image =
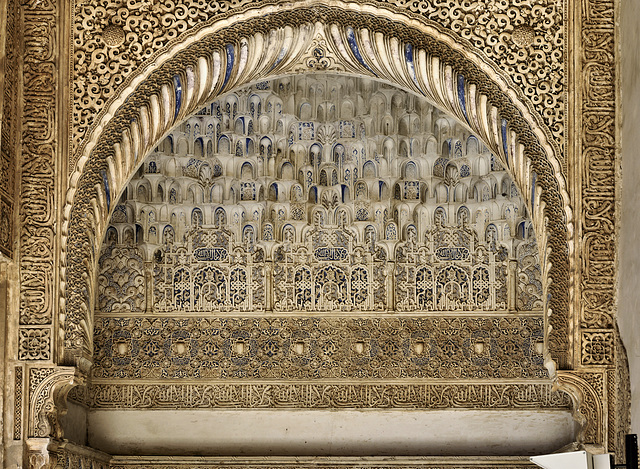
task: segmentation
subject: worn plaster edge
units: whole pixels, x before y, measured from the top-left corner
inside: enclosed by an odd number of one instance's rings
[[[55,453],[59,453],[63,452],[91,459],[108,464],[112,458],[112,456],[99,450],[86,446],[76,444],[66,440],[61,441],[53,440],[47,448],[49,452]]]
[[[421,466],[428,467],[432,465],[458,467],[493,467],[500,466],[511,467],[518,465],[536,467],[529,460],[529,456],[486,456],[440,457],[436,456],[406,457],[291,457],[198,457],[177,456],[157,457],[133,456],[113,456],[111,460],[111,466],[133,467],[143,467],[147,468],[172,466],[177,467],[183,466],[188,467],[207,465],[219,467],[261,467],[270,468],[275,465],[296,468],[304,467],[315,468],[326,466],[362,467],[379,466],[390,467]]]

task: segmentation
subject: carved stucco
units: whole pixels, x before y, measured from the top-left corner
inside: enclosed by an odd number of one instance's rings
[[[66,396],[73,387],[84,383],[84,376],[73,367],[35,367],[28,370],[29,396],[28,422],[27,437],[32,438],[45,438],[49,437],[62,438],[62,432],[58,417],[66,412]]]
[[[98,263],[94,336],[93,377],[104,383],[133,379],[260,380],[313,380],[316,386],[331,379],[388,381],[418,379],[543,379],[549,375],[543,364],[543,309],[540,261],[527,207],[505,169],[468,131],[424,101],[391,86],[330,75],[265,81],[223,96],[174,129],[142,163],[113,212]]]
[[[18,82],[17,49],[19,41],[17,26],[17,1],[7,1],[6,6],[6,17],[4,21],[6,27],[4,34],[0,35],[0,49],[4,48],[6,55],[4,62],[4,72],[0,82],[0,91],[2,95],[0,102],[0,119],[2,123],[0,130],[0,252],[12,258],[14,248],[13,239],[14,225],[13,212],[15,205],[15,194],[17,135],[18,129],[17,96],[15,92]],[[2,9],[0,13],[5,14]]]
[[[54,341],[52,327],[56,321],[55,314],[54,260],[56,256],[55,201],[56,180],[53,174],[59,161],[58,142],[58,126],[62,119],[54,112],[60,101],[58,76],[56,71],[60,58],[57,33],[58,4],[54,1],[40,2],[22,2],[21,9],[23,16],[23,40],[19,47],[24,49],[21,81],[24,91],[20,96],[22,113],[20,163],[19,167],[20,183],[18,215],[19,225],[18,233],[20,269],[20,303],[19,360],[51,360]]]
[[[563,123],[564,25],[565,12],[560,3],[547,0],[534,1],[492,2],[473,1],[454,5],[447,1],[437,0],[418,2],[411,4],[392,0],[383,2],[359,1],[359,10],[372,14],[374,7],[401,14],[429,25],[475,48],[483,59],[493,63],[513,77],[514,83],[521,88],[548,125],[559,145],[563,144],[564,129]],[[95,126],[96,117],[112,97],[117,86],[130,83],[136,69],[159,55],[160,51],[193,35],[212,24],[247,12],[257,6],[243,0],[235,3],[213,2],[202,4],[189,0],[181,0],[170,5],[153,2],[130,3],[127,7],[115,1],[104,0],[96,3],[76,1],[74,12],[74,76],[79,86],[74,94],[74,149],[83,146],[82,137]],[[272,11],[283,6],[274,1]]]
[[[615,312],[615,212],[616,96],[615,1],[593,1],[563,5],[540,3],[521,5],[498,3],[465,5],[462,9],[473,8],[477,14],[452,16],[430,3],[397,6],[395,14],[415,9],[407,23],[417,28],[408,32],[422,31],[453,47],[459,41],[476,56],[475,64],[486,75],[474,84],[479,96],[487,95],[516,134],[509,139],[518,139],[531,151],[531,136],[549,143],[541,149],[535,141],[530,155],[542,193],[561,189],[533,214],[540,246],[552,248],[545,264],[545,278],[551,276],[551,354],[563,368],[590,366],[572,380],[593,402],[593,409],[603,409],[606,402],[618,435],[625,430],[624,396],[616,393],[625,389],[624,362],[612,350],[619,341],[613,327]],[[55,312],[59,306],[63,328],[89,320],[85,327],[67,329],[67,350],[90,352],[92,281],[82,278],[92,269],[81,267],[80,257],[96,256],[94,242],[102,237],[108,214],[103,189],[93,187],[105,181],[99,170],[112,170],[110,182],[121,188],[134,164],[122,164],[117,158],[133,158],[131,148],[139,150],[139,157],[173,125],[171,97],[173,76],[179,72],[185,83],[188,58],[181,64],[168,62],[172,70],[154,75],[146,64],[160,64],[171,56],[170,48],[190,35],[189,20],[175,22],[177,28],[155,44],[161,48],[125,48],[113,63],[124,61],[129,75],[95,66],[79,52],[72,53],[73,73],[85,63],[88,77],[104,76],[116,91],[112,98],[83,98],[82,86],[74,97],[72,132],[59,155],[57,138],[59,121],[42,118],[41,109],[53,109],[58,101],[54,92],[59,75],[54,73],[64,42],[56,25],[59,5],[54,1],[36,2],[25,1],[21,4],[26,49],[24,83],[33,83],[20,98],[23,102],[23,163],[21,171],[20,266],[22,305],[20,334],[24,360],[46,360],[63,355],[63,349],[54,350],[54,337],[62,338],[51,327],[58,322]],[[119,17],[105,8],[102,18],[114,18],[115,28],[92,22],[90,8],[77,2],[71,13],[76,20],[74,43],[75,51],[112,48],[151,40],[158,27],[139,40],[135,30],[123,35],[116,26],[144,30],[163,7],[151,1],[121,5]],[[56,257],[53,208],[54,162],[63,155],[76,169],[69,183],[80,190],[69,192],[64,216],[94,216],[92,237],[77,236],[74,226],[64,225],[61,238],[62,254],[77,249],[78,263],[67,257],[61,270],[62,286],[88,284],[84,300],[63,295],[57,307],[52,270]],[[587,415],[587,441],[617,447],[612,435],[605,442],[604,410]],[[469,63],[454,54],[451,78],[461,71],[465,79],[465,97],[474,98],[468,83],[483,74],[469,73]],[[452,102],[456,87],[438,87],[434,99],[446,109]],[[212,24],[226,14],[229,18],[214,28],[221,39],[225,33],[221,27],[252,15],[233,17],[231,12],[210,17]],[[499,136],[493,136],[489,125],[481,136],[503,159]],[[388,16],[382,3],[361,4],[362,18],[373,12]],[[617,377],[600,386],[580,379],[600,376],[603,371]],[[531,65],[538,66],[538,77],[551,67],[551,84],[527,74]],[[578,45],[577,59],[565,53],[565,38]],[[531,181],[517,170],[514,176],[520,187],[530,189]],[[563,61],[576,61],[577,71],[566,78]],[[575,30],[566,26],[566,12],[580,20]],[[490,84],[492,79],[504,84],[509,100]],[[566,128],[577,144],[562,147]],[[572,206],[564,189],[563,177],[569,177]],[[100,162],[99,151],[115,160],[110,166]],[[571,94],[561,89],[562,79],[572,80]],[[162,114],[162,94],[169,97],[168,114]],[[410,74],[400,85],[416,91]],[[205,19],[194,10],[182,9],[182,15]],[[541,159],[552,158],[553,163],[540,172]],[[478,27],[461,26],[473,17],[479,19]],[[529,136],[519,114],[534,127]],[[454,103],[452,111],[461,121],[465,116]],[[158,98],[149,102],[141,99],[143,92]],[[321,20],[334,18],[329,11],[319,14]],[[614,375],[612,364],[620,362],[621,372]],[[325,63],[338,67],[330,52]],[[185,106],[178,120],[196,107]],[[232,5],[218,4],[213,9],[227,10]],[[519,112],[509,111],[510,101],[519,107]],[[571,208],[576,212],[575,232],[572,223]],[[31,205],[36,192],[42,204]],[[137,129],[146,118],[151,127]],[[192,70],[197,70],[197,57],[193,55]],[[130,116],[142,118],[131,126]],[[324,63],[308,62],[315,69]],[[72,156],[72,148],[85,149]],[[133,90],[144,82],[140,94]],[[266,29],[278,24],[265,22]],[[131,11],[135,19],[126,23]],[[445,25],[435,28],[433,20]],[[571,112],[564,115],[565,104]],[[430,51],[442,51],[441,45]],[[95,114],[97,121],[87,122]]]
[[[382,52],[382,43],[367,42],[368,31],[358,33],[364,48],[369,44],[382,54],[372,64],[360,63],[344,48],[352,31],[348,28],[342,29],[332,26],[327,28],[326,37],[342,48],[345,62],[355,69],[362,68],[368,75],[373,67],[380,67],[375,74],[421,93],[426,93],[434,101],[468,123],[503,162],[504,166],[517,168],[514,177],[519,184],[525,199],[531,206],[539,242],[559,247],[550,250],[548,262],[543,263],[545,284],[551,290],[551,305],[568,301],[560,287],[566,282],[566,275],[560,275],[567,260],[561,260],[566,254],[566,227],[561,220],[571,214],[569,206],[560,201],[567,196],[557,160],[551,159],[555,165],[544,163],[546,157],[534,152],[542,150],[532,132],[519,138],[517,130],[523,122],[516,118],[499,117],[501,112],[516,112],[505,103],[504,111],[492,107],[471,79],[472,71],[465,76],[457,75],[437,58],[429,56],[415,45],[415,49],[403,46],[394,39],[377,36],[378,41],[390,41],[385,50],[395,47],[402,56],[411,50],[411,67]],[[100,142],[100,148],[113,155],[99,164],[79,181],[89,197],[100,210],[106,210],[112,196],[120,191],[123,183],[119,174],[124,174],[121,164],[132,166],[138,157],[143,155],[153,134],[161,135],[171,123],[195,110],[210,96],[204,88],[233,87],[257,73],[253,66],[264,69],[269,63],[254,61],[253,42],[260,44],[268,38],[258,35],[237,50],[223,50],[213,56],[223,59],[219,63],[214,59],[210,73],[205,59],[193,62],[179,82],[199,84],[191,91],[185,88],[184,101],[179,110],[173,106],[177,72],[169,72],[170,79],[150,102],[134,112],[139,115],[123,141],[111,150],[106,140]],[[67,352],[71,353],[71,343],[86,343],[91,333],[78,327],[84,309],[92,309],[71,290],[64,299],[67,312],[65,328]],[[106,228],[105,223],[96,216],[90,226],[81,229],[82,219],[73,215],[78,209],[68,208],[71,219],[64,223],[72,245],[87,242],[79,239],[93,232],[99,239]],[[567,330],[568,320],[562,312],[567,310],[559,307],[551,310],[561,312],[552,316],[551,349],[566,357],[561,351],[567,349],[567,340],[558,331]],[[274,73],[283,73],[286,68],[295,66],[306,47],[300,40],[313,37],[310,33],[319,26],[305,25],[298,30],[300,49],[292,52],[293,56],[282,60]],[[73,256],[66,258],[68,277],[81,282],[80,272],[84,269]],[[224,73],[226,55],[240,58]],[[559,222],[541,224],[543,212]],[[170,106],[161,115],[152,109]],[[553,282],[548,281],[553,272],[557,272]],[[554,154],[552,148],[547,145],[548,155]],[[197,47],[205,47],[205,41],[199,41]],[[99,193],[89,196],[100,185]],[[88,291],[94,292],[94,287],[87,285]],[[273,53],[270,60],[279,60]],[[214,83],[204,85],[214,78]],[[91,265],[97,260],[92,256]],[[108,196],[105,187],[105,180],[108,187]],[[78,193],[72,189],[69,195]],[[270,38],[277,40],[278,34]],[[546,233],[551,229],[555,234]]]

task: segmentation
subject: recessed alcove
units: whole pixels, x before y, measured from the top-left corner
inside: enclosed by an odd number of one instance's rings
[[[104,410],[91,412],[89,416],[89,445],[110,454],[134,455],[253,456],[485,456],[504,455],[523,456],[549,453],[573,442],[574,423],[570,412],[551,410],[542,411],[432,410],[365,410],[343,409],[321,410],[243,410]]]
[[[318,74],[261,82],[222,96],[180,124],[146,157],[115,204],[99,256],[94,321],[94,363],[88,388],[73,391],[69,420],[86,419],[88,445],[112,454],[294,456],[522,455],[553,451],[573,441],[575,432],[568,396],[553,390],[543,360],[545,334],[542,271],[529,208],[500,160],[463,124],[419,97],[387,84],[356,77]]]

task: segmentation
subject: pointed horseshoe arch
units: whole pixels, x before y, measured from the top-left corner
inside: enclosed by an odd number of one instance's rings
[[[364,7],[343,3],[338,7],[295,7],[253,10],[204,28],[155,57],[151,67],[143,67],[115,97],[96,120],[72,174],[63,214],[62,249],[62,275],[59,330],[59,362],[72,363],[92,357],[92,319],[95,294],[95,270],[100,244],[112,210],[128,180],[145,157],[172,128],[218,96],[244,85],[293,74],[330,72],[356,75],[383,81],[423,97],[470,128],[511,172],[530,210],[540,248],[544,292],[548,300],[545,306],[547,355],[562,367],[568,362],[571,346],[568,261],[571,250],[572,217],[567,189],[557,157],[559,151],[539,115],[534,112],[530,102],[504,72],[496,69],[480,52],[456,39],[436,24],[430,24],[395,13],[375,9],[376,17]]]

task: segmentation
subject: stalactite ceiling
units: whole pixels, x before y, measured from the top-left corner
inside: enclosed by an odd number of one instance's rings
[[[100,257],[94,377],[281,377],[545,377],[542,361],[542,292],[537,246],[524,202],[509,175],[482,143],[463,126],[422,99],[380,82],[327,75],[261,82],[222,97],[182,123],[148,156],[124,191],[112,216]],[[283,363],[292,360],[300,365],[296,373]],[[458,332],[453,337],[441,332],[449,327]]]

